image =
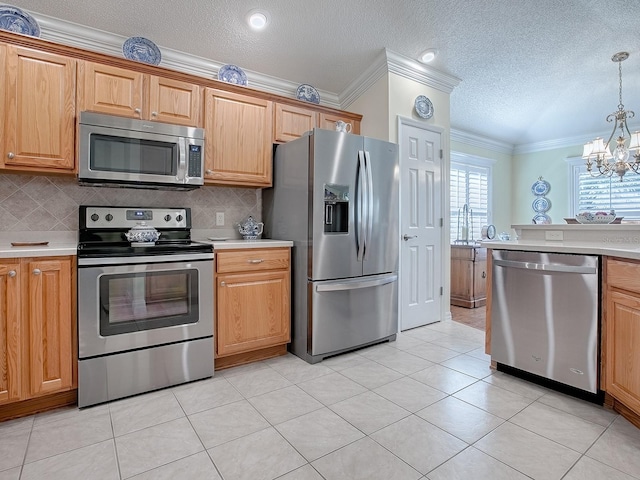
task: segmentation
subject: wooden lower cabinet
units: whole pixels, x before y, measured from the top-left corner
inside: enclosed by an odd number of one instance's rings
[[[614,400],[614,407],[640,428],[640,421],[640,339],[640,263],[619,259],[605,258],[605,300],[603,322],[603,349],[602,353],[604,389]],[[620,403],[622,408],[616,408],[616,403]]]
[[[464,245],[451,245],[451,305],[459,306],[469,308],[476,308],[486,305],[487,256],[487,252],[486,248]]]
[[[290,342],[290,248],[279,248],[277,249],[250,249],[234,251],[223,251],[216,254],[217,263],[215,292],[216,296],[215,367],[219,369],[286,353],[286,344]]]
[[[75,261],[73,257],[42,257],[0,260],[0,405],[23,401],[70,390],[76,387],[74,363],[75,339],[75,308],[74,295]],[[0,408],[0,419],[11,416],[7,409],[11,404]]]

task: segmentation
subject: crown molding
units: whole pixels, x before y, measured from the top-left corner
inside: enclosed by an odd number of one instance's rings
[[[371,66],[345,88],[339,95],[341,105],[346,108],[356,100],[384,75],[389,73],[393,73],[421,84],[431,87],[448,94],[462,81],[458,78],[429,67],[388,49],[384,49],[376,58]]]
[[[603,137],[603,133],[599,133],[585,134],[576,136],[546,141],[517,145],[514,149],[514,154],[523,154],[549,150],[580,146],[580,149],[585,143],[593,141],[597,137]]]
[[[453,90],[461,81],[461,79],[428,66],[388,49],[385,49],[386,58],[389,72],[393,73],[446,93],[450,94]]]
[[[514,151],[514,145],[501,141],[482,136],[469,132],[453,128],[450,129],[450,140],[470,146],[481,148],[500,153],[504,153],[512,155]]]
[[[41,29],[41,39],[57,43],[115,56],[122,57],[122,46],[127,37],[96,29],[41,14],[29,12],[37,21]],[[182,72],[208,78],[215,78],[218,70],[225,64],[183,52],[159,46],[162,56],[161,66]],[[296,98],[297,83],[246,69],[251,87],[285,97]],[[319,90],[322,105],[333,108],[341,108],[339,97],[335,93]]]

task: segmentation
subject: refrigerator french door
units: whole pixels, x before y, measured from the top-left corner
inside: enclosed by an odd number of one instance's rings
[[[277,147],[274,162],[274,186],[263,193],[265,232],[268,237],[293,240],[293,316],[291,352],[312,363],[341,352],[381,341],[394,339],[397,331],[398,203],[397,145],[365,137],[327,130],[315,129],[302,138]]]

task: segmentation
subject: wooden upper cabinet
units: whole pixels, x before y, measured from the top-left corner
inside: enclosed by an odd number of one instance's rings
[[[205,182],[211,183],[267,187],[272,183],[272,141],[273,109],[272,102],[264,99],[207,88],[205,92],[205,112],[204,116],[205,136]]]
[[[73,170],[75,166],[74,146],[75,118],[76,63],[74,59],[62,56],[14,46],[7,44],[3,87],[5,96],[2,143],[3,152],[1,165],[6,168],[48,171],[53,170]]]
[[[69,389],[72,385],[72,364],[73,360],[72,345],[72,290],[71,281],[72,259],[48,259],[42,258],[32,260],[23,264],[27,280],[28,316],[28,344],[30,364],[30,394],[34,396]]]
[[[185,82],[156,76],[149,76],[149,101],[147,102],[148,108],[146,115],[149,119],[168,123],[192,126],[201,126],[201,117],[202,103],[201,90],[200,86]]]
[[[274,142],[287,142],[301,137],[305,132],[309,131],[318,126],[318,113],[313,110],[279,103],[275,103],[274,116]]]
[[[140,73],[132,70],[90,62],[80,62],[78,97],[79,111],[85,110],[134,118],[191,126],[201,126],[201,90],[199,86],[189,83]]]
[[[336,121],[342,121],[348,123],[352,125],[351,133],[359,135],[360,133],[360,120],[358,120],[337,114],[332,114],[323,112],[319,112],[319,128],[331,130],[336,130]]]
[[[19,262],[13,262],[9,260],[2,260],[0,264],[0,404],[12,402],[21,399],[21,361],[22,351],[21,344],[20,275],[20,267]]]

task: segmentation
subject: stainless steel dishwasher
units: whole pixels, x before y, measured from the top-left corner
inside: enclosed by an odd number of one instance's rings
[[[598,394],[598,344],[600,309],[599,304],[599,261],[597,256],[502,250],[492,250],[491,356],[501,370],[501,366],[511,367],[586,392]]]

